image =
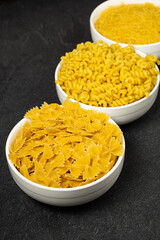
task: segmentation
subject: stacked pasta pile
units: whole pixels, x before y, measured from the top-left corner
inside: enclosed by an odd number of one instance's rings
[[[151,55],[147,55],[146,57],[142,57],[134,51],[133,46],[128,46],[123,48],[116,44],[109,46],[101,41],[98,41],[97,44],[89,42],[78,44],[76,49],[60,58],[63,60],[60,63],[61,67],[58,73],[58,78],[56,81],[62,88],[68,97],[89,105],[101,107],[115,107],[129,104],[138,100],[144,97],[148,97],[155,85],[157,78],[158,71],[155,66],[157,60],[157,56]]]
[[[117,6],[109,6],[106,10],[102,12],[100,16],[95,23],[95,27],[98,32],[104,36],[114,41],[123,43],[132,44],[148,44],[158,42],[160,42],[160,20],[159,22],[160,16],[160,7],[157,7],[150,3],[146,3],[144,4],[124,4]]]
[[[32,181],[46,186],[60,188],[64,188],[80,186],[94,181],[101,177],[105,174],[113,167],[116,162],[118,157],[123,155],[122,137],[122,133],[118,126],[108,122],[109,118],[106,114],[82,109],[78,103],[72,103],[66,99],[62,106],[55,104],[50,104],[44,103],[40,108],[36,107],[27,112],[25,116],[30,121],[27,121],[15,139],[10,148],[9,158],[22,175]]]

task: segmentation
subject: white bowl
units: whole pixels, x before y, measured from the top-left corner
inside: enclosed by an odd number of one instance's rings
[[[90,28],[92,40],[96,43],[99,40],[101,40],[109,45],[113,44],[116,42],[107,38],[102,35],[96,30],[94,25],[96,21],[99,17],[101,12],[108,8],[110,6],[114,6],[121,5],[121,3],[130,4],[143,4],[147,2],[148,2],[160,7],[160,1],[158,0],[111,0],[104,2],[97,6],[93,11],[90,17]],[[159,59],[160,57],[160,42],[156,42],[158,43],[147,44],[139,45],[138,44],[132,45],[137,49],[147,54],[157,55]],[[127,44],[122,43],[118,43],[123,47],[127,45]]]
[[[33,198],[41,202],[52,205],[59,206],[71,206],[83,204],[93,200],[97,198],[109,190],[116,181],[122,169],[124,160],[124,155],[119,157],[116,163],[110,171],[105,175],[101,178],[94,182],[87,184],[83,186],[71,188],[57,188],[47,187],[33,182],[29,180],[22,175],[20,173],[14,166],[8,157],[9,151],[10,146],[14,140],[15,136],[19,131],[27,120],[25,118],[18,122],[15,126],[10,133],[7,139],[6,146],[6,156],[10,172],[14,180],[21,189],[23,191],[28,195]],[[125,140],[122,134],[123,144],[123,151],[125,155]],[[111,119],[110,121],[115,124]]]
[[[157,81],[155,86],[151,92],[150,93],[148,98],[145,97],[137,101],[127,105],[116,107],[99,107],[88,105],[81,103],[80,104],[82,108],[87,109],[92,109],[101,112],[105,113],[111,117],[118,125],[121,125],[126,124],[135,120],[139,118],[145,114],[151,107],[154,103],[157,97],[158,92],[159,88],[160,79],[160,75],[157,75]],[[62,103],[67,99],[67,95],[63,90],[60,85],[56,83],[56,89],[58,97],[61,103]],[[60,70],[61,66],[59,63],[55,71],[55,80],[59,79],[58,78],[58,71]],[[144,57],[147,55],[138,50],[135,50],[140,56]],[[69,100],[72,102],[76,102],[76,100],[72,99]],[[156,67],[158,71],[158,67],[156,65]]]

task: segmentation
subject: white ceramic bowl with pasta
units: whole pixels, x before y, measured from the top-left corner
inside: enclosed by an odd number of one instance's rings
[[[13,178],[16,183],[21,189],[23,191],[32,198],[44,203],[57,206],[73,206],[83,204],[91,201],[99,197],[111,188],[118,178],[122,169],[124,161],[125,149],[125,140],[122,134],[123,146],[123,151],[124,155],[118,158],[116,163],[110,171],[105,175],[101,178],[91,183],[87,184],[83,186],[70,188],[54,188],[41,185],[33,182],[24,177],[15,167],[12,163],[8,156],[10,147],[19,131],[27,120],[25,118],[18,122],[15,126],[10,133],[7,139],[6,146],[6,156],[9,169],[11,174]],[[115,123],[110,119],[111,122]]]
[[[147,2],[154,4],[156,6],[160,7],[160,1],[158,0],[111,0],[104,2],[99,5],[95,8],[91,14],[90,19],[90,30],[92,39],[95,43],[100,40],[101,40],[109,45],[116,43],[110,39],[105,37],[98,32],[95,28],[95,26],[94,26],[96,21],[99,17],[102,11],[103,11],[109,7],[110,6],[117,6],[123,4],[121,3],[130,4],[143,4]],[[160,57],[160,42],[155,42],[157,43],[147,44],[140,44],[142,45],[137,44],[133,45],[135,48],[147,54],[157,55],[159,59]],[[119,41],[119,45],[120,45],[123,47],[127,45],[128,44],[120,43]]]
[[[145,97],[135,102],[131,103],[127,105],[116,107],[100,107],[84,104],[80,102],[81,107],[85,109],[91,109],[96,110],[96,111],[105,113],[111,117],[118,125],[121,125],[126,124],[135,120],[139,118],[145,114],[152,106],[156,100],[159,88],[160,80],[160,75],[157,75],[157,80],[155,85],[153,89],[150,93],[148,98]],[[61,103],[62,103],[67,99],[67,95],[64,91],[59,84],[56,83],[56,89],[58,97]],[[58,78],[58,71],[60,70],[61,66],[59,63],[55,71],[55,80],[59,79]],[[147,55],[138,50],[135,51],[141,56],[144,57]],[[76,100],[72,99],[69,100],[72,102],[76,102]],[[158,70],[158,68],[156,65],[156,69]]]

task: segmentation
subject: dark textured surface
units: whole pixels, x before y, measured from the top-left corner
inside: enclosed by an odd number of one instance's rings
[[[54,70],[62,55],[76,47],[77,43],[91,40],[89,29],[89,16],[92,10],[103,1],[93,0],[83,0],[79,1],[71,0],[60,0],[52,1],[47,0],[27,1],[0,1],[0,115],[0,151],[1,155],[0,162],[0,240],[28,240],[32,239],[39,240],[49,240],[53,239],[62,240],[88,240],[92,239],[99,240],[103,239],[116,240],[124,239],[135,240],[160,240],[160,228],[159,224],[160,216],[159,206],[160,202],[160,121],[160,95],[151,109],[145,116],[134,122],[121,127],[125,135],[127,147],[124,167],[118,180],[114,186],[104,195],[98,199],[90,203],[76,207],[63,208],[45,205],[32,199],[20,190],[13,180],[9,172],[4,151],[6,139],[10,131],[13,127],[23,116],[28,109],[37,105],[39,106],[45,101],[49,103],[55,102],[59,103],[56,93],[54,83]]]

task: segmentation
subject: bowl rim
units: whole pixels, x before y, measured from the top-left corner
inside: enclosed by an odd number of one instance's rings
[[[17,134],[18,130],[22,128],[23,124],[27,121],[30,121],[26,118],[23,118],[13,127],[8,136],[6,141],[5,150],[6,157],[10,172],[11,170],[15,173],[14,174],[18,176],[21,181],[31,185],[36,188],[42,190],[46,190],[50,192],[68,192],[76,192],[82,190],[86,190],[84,189],[90,188],[101,183],[102,182],[115,172],[118,168],[123,160],[124,160],[125,154],[126,145],[124,135],[122,131],[123,156],[119,156],[115,164],[110,171],[100,178],[95,181],[82,186],[79,186],[71,188],[57,188],[45,186],[37,183],[33,182],[22,175],[15,167],[9,158],[8,153],[9,155],[9,147],[15,135]],[[114,124],[120,128],[117,123],[110,118],[107,120]]]
[[[94,106],[87,104],[85,104],[81,102],[79,102],[81,106],[88,106],[93,109],[97,110],[100,109],[109,110],[126,109],[130,107],[134,106],[140,103],[142,103],[147,100],[151,98],[151,97],[159,87],[160,83],[160,74],[157,74],[157,80],[155,85],[151,92],[149,94],[148,98],[144,97],[140,99],[137,101],[130,103],[129,104],[115,107],[100,107]],[[65,92],[58,83],[55,83],[55,84],[57,88],[61,95],[62,94],[67,100],[67,94]],[[55,81],[57,81],[58,73],[61,67],[61,65],[62,59],[58,64],[55,71]],[[141,51],[137,49],[135,49],[135,52],[139,54],[143,57],[144,57],[148,54],[146,54]],[[78,102],[77,100],[70,98],[68,99],[73,102]],[[159,69],[157,65],[155,64],[156,69],[159,71]]]
[[[104,8],[104,10],[107,9],[107,6],[110,6],[110,2],[116,2],[113,0],[108,0],[110,1],[105,1],[98,5],[92,12],[89,19],[91,29],[102,39],[106,39],[112,43],[113,44],[117,42],[104,36],[97,31],[94,25],[93,20],[94,16],[99,8],[103,6],[103,5],[106,6],[106,8]],[[158,42],[147,44],[129,44],[131,45],[135,47],[139,47],[138,48],[142,47],[146,47],[146,48],[154,46],[160,45],[160,41]],[[124,45],[130,45],[126,43],[121,42],[119,42],[119,44]],[[125,2],[125,0],[122,1]],[[147,0],[146,3],[148,2]],[[154,5],[154,2],[153,3]]]

